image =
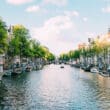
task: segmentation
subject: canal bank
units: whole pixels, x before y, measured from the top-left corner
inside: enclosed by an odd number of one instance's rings
[[[79,69],[65,65],[64,64],[64,68],[60,68],[60,65],[52,65],[54,64],[46,66],[41,70],[37,71],[33,71],[27,74],[23,74],[19,76],[15,77],[11,77],[3,78],[3,83],[0,87],[0,110],[109,110],[110,106],[110,78],[102,77],[101,75],[92,73],[85,72]]]

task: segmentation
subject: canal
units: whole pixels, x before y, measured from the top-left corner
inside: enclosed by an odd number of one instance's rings
[[[0,84],[0,110],[110,110],[110,78],[103,77],[97,74],[93,73],[86,73],[79,69],[71,67],[65,64],[65,68],[60,68],[60,65],[55,65],[51,64],[53,65],[46,66],[42,69],[44,70],[35,71],[15,77],[4,77],[3,80],[2,84]]]

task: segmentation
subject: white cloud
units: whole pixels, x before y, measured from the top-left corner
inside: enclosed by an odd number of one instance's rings
[[[95,36],[96,38],[96,33],[90,32],[86,32],[85,34],[89,37],[94,37]]]
[[[79,16],[79,12],[77,11],[65,11],[64,14],[68,16],[72,16],[70,17],[74,16],[78,17]]]
[[[102,8],[102,12],[106,13],[110,13],[110,6],[108,7]]]
[[[83,17],[83,21],[86,22],[88,21],[88,18],[87,17]]]
[[[48,4],[49,3],[59,6],[65,6],[67,4],[67,0],[44,0],[44,3]]]
[[[7,0],[8,3],[15,5],[19,5],[32,2],[34,0]]]
[[[25,10],[28,12],[37,12],[41,9],[39,8],[41,7],[37,6],[34,5],[29,7]]]
[[[73,46],[72,35],[75,28],[75,26],[73,22],[70,18],[71,17],[65,16],[55,16],[57,17],[53,17],[47,20],[42,27],[40,27],[32,28],[31,33],[32,33],[32,37],[37,39],[43,44],[49,47],[51,51],[52,51],[56,54],[58,54],[65,51],[69,51],[69,50],[74,48]]]

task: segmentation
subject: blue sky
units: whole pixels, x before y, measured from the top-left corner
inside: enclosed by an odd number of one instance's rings
[[[76,49],[78,44],[82,42],[87,42],[88,37],[95,37],[98,35],[105,34],[110,26],[110,0],[1,0],[0,3],[0,16],[6,21],[7,25],[22,24],[27,27],[30,31],[30,33],[32,36],[32,38],[39,40],[42,44],[47,46],[50,50],[51,51],[57,55],[63,52],[66,52],[72,49]]]

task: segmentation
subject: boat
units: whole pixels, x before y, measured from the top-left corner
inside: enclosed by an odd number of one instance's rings
[[[32,70],[32,66],[28,66],[30,65],[27,66],[25,71],[27,72],[31,72]]]
[[[90,69],[90,72],[95,73],[99,73],[98,69],[94,67]]]
[[[4,73],[3,77],[6,77],[11,76],[12,70],[13,69],[8,69],[10,70],[4,70]]]
[[[90,69],[94,67],[92,66],[94,65],[90,64],[84,67],[84,71],[89,72],[92,70]]]
[[[17,64],[13,64],[12,72],[11,75],[18,75],[22,73],[22,69],[20,64],[18,62]]]
[[[80,68],[80,64],[79,63],[75,63],[75,62],[69,65],[72,67]]]
[[[70,64],[71,67],[74,67],[74,64]]]
[[[36,66],[36,70],[41,70],[43,67],[43,65],[39,64],[37,65]]]
[[[60,65],[60,68],[64,68],[63,64],[61,67]]]
[[[22,64],[21,62],[22,73],[25,73],[26,72],[27,64],[28,63],[24,62]]]
[[[12,75],[18,75],[22,73],[22,69],[20,68],[14,68],[11,74]]]

